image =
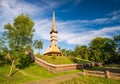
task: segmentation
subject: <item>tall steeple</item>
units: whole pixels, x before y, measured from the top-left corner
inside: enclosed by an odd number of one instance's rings
[[[56,25],[55,14],[54,10],[53,12],[52,23],[52,27],[50,33],[50,39],[51,43],[50,46],[49,46],[44,54],[45,55],[58,55],[56,56],[61,55],[61,53],[57,45],[57,39],[58,33]]]
[[[57,32],[56,23],[55,16],[55,12],[53,10],[53,14],[52,23],[52,29],[50,33],[54,32],[59,33]]]

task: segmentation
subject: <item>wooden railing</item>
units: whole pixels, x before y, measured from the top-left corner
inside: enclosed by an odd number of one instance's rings
[[[120,80],[120,73],[116,73],[108,71],[101,71],[89,70],[85,70],[84,68],[83,73],[84,77],[85,75],[89,76],[100,77],[104,77],[110,79],[116,79]]]

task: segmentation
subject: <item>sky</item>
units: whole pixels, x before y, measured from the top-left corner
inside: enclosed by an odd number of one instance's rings
[[[3,31],[4,33],[4,25],[8,23],[10,23],[12,24],[15,17],[16,17],[22,13],[24,14],[28,14],[33,21],[35,22],[34,29],[35,29],[34,36],[33,40],[37,39],[42,41],[43,42],[43,46],[42,53],[44,53],[46,49],[50,44],[50,32],[52,24],[52,13],[54,9],[56,17],[56,22],[58,33],[58,46],[62,47],[60,48],[63,49],[74,49],[76,45],[88,45],[91,41],[93,39],[96,37],[106,37],[111,38],[115,35],[120,34],[120,0],[0,0],[0,36],[1,38]],[[35,50],[36,52],[38,51],[36,50]]]

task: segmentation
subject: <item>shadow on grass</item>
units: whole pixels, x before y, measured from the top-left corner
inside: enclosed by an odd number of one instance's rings
[[[71,60],[72,62],[80,64],[91,63],[91,61],[80,59],[75,58],[71,58]]]
[[[12,72],[11,76],[18,72],[18,70],[16,70]]]

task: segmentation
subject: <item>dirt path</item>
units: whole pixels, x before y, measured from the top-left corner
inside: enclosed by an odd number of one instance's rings
[[[70,79],[76,78],[83,75],[81,74],[83,73],[75,73],[77,74],[72,74],[58,77],[54,78],[51,78],[39,81],[27,83],[28,84],[54,84],[62,82],[68,80],[72,80]]]

